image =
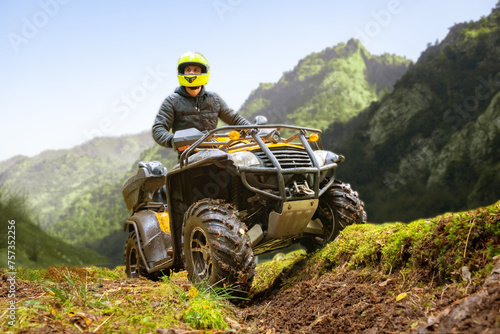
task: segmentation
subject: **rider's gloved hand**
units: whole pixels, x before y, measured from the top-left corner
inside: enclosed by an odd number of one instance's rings
[[[178,147],[176,147],[175,143],[172,138],[170,141],[170,143],[173,149],[179,152],[182,152],[188,148],[189,148],[189,145]]]

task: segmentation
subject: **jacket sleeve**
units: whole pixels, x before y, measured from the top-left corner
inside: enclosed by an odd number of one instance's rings
[[[220,119],[229,125],[250,125],[251,123],[237,113],[232,110],[218,95],[215,95],[217,99],[218,99],[220,104],[219,117]]]
[[[172,147],[171,141],[173,134],[169,132],[172,127],[174,120],[175,116],[174,111],[171,95],[164,100],[156,117],[154,123],[152,127],[152,135],[154,140],[159,144],[165,147],[170,148]]]

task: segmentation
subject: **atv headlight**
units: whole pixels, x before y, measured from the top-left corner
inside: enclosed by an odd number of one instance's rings
[[[345,158],[336,154],[330,151],[320,150],[318,150],[313,152],[318,162],[319,166],[323,166],[327,164],[338,163],[342,162]]]
[[[325,165],[327,160],[327,156],[329,152],[327,151],[322,150],[318,150],[313,152],[320,167]]]
[[[229,155],[230,157],[233,161],[236,166],[241,167],[239,166],[244,166],[246,167],[260,165],[260,163],[257,157],[253,154],[247,151],[242,151],[240,152],[230,153]]]

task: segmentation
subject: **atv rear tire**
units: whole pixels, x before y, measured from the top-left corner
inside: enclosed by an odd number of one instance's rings
[[[232,207],[221,200],[204,199],[192,204],[185,214],[182,234],[183,258],[189,279],[194,282],[206,281],[210,286],[230,287],[241,292],[235,295],[244,295],[249,291],[255,272],[255,261],[249,237],[246,233],[247,228],[245,224],[240,221]]]
[[[148,273],[139,252],[139,244],[135,230],[129,234],[126,244],[125,251],[125,268],[126,274],[128,278],[133,278],[144,277],[154,281],[158,281],[159,273]]]
[[[306,248],[307,252],[312,252],[322,247],[336,238],[340,232],[348,225],[366,223],[367,216],[364,210],[364,204],[359,198],[357,192],[352,190],[350,185],[339,180],[335,180],[332,186],[320,198],[318,208],[312,219],[319,218],[323,226],[323,234],[320,236],[309,237],[301,240],[301,244]]]

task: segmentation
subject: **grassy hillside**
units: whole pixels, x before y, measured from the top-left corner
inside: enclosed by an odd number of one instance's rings
[[[348,226],[337,239],[315,254],[307,255],[302,251],[278,256],[273,261],[258,265],[249,300],[238,309],[226,301],[230,290],[214,290],[202,285],[193,286],[186,280],[184,271],[158,283],[140,279],[128,280],[124,278],[124,267],[118,267],[113,270],[95,268],[53,267],[41,270],[19,269],[16,283],[18,288],[17,317],[14,327],[9,327],[7,318],[0,319],[0,327],[4,332],[24,330],[41,331],[76,331],[75,327],[97,333],[120,332],[146,333],[151,332],[200,333],[210,329],[212,333],[231,332],[245,333],[342,332],[410,332],[414,330],[425,333],[432,331],[475,333],[500,330],[500,202],[493,205],[466,212],[450,213],[406,224],[399,223],[371,224]],[[0,307],[6,309],[10,299],[0,291]],[[8,273],[0,271],[1,279],[6,281]]]
[[[137,135],[112,138],[96,138],[84,144],[68,150],[46,151],[32,158],[19,156],[0,163],[0,184],[14,189],[25,194],[29,202],[37,212],[41,226],[45,228],[55,223],[78,198],[89,191],[99,189],[105,182],[114,182],[123,178],[123,174],[127,171],[143,150],[154,145],[150,133],[145,132]]]
[[[379,56],[372,55],[357,41],[352,39],[347,43],[341,43],[332,48],[328,48],[318,53],[313,53],[300,61],[293,70],[286,72],[276,84],[262,84],[252,92],[239,112],[250,120],[256,115],[263,115],[267,117],[270,124],[277,123],[292,124],[316,128],[325,129],[333,122],[345,122],[367,107],[371,102],[377,100],[392,89],[394,84],[407,69],[411,62],[404,58],[393,55],[386,54]]]
[[[94,264],[107,264],[108,260],[104,257],[90,250],[84,248],[73,246],[61,240],[50,235],[41,229],[36,223],[33,211],[28,204],[26,198],[19,195],[7,194],[5,188],[0,187],[0,229],[1,233],[0,244],[0,267],[8,268],[8,256],[14,255],[13,263],[18,267],[45,267],[56,264],[61,265],[76,265],[80,266]],[[10,249],[11,253],[7,253]]]
[[[122,185],[126,179],[136,173],[138,161],[160,161],[170,170],[177,162],[177,154],[172,150],[156,145],[143,151],[140,156],[131,166],[127,172],[123,174],[119,180],[114,182],[104,182],[98,187],[82,194],[61,214],[60,219],[47,230],[52,234],[61,238],[72,244],[92,249],[109,258],[110,265],[116,265],[123,263],[123,250],[127,235],[123,230],[123,224],[130,215],[122,196]]]

